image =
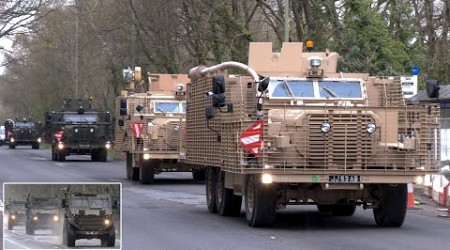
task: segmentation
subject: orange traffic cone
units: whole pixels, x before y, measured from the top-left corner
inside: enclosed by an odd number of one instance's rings
[[[408,183],[407,186],[408,193],[407,200],[407,208],[415,208],[415,201],[413,185],[412,183]]]

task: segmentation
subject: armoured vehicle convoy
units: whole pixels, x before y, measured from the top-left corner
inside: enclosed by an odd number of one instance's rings
[[[129,180],[139,180],[143,184],[153,183],[155,174],[172,171],[185,172],[192,172],[194,180],[204,180],[204,171],[195,166],[189,166],[184,163],[184,143],[186,102],[185,97],[185,85],[189,80],[185,74],[148,74],[148,88],[143,87],[143,82],[140,68],[136,67],[135,71],[127,73],[130,86],[128,90],[122,91],[121,96],[117,97],[116,106],[115,150],[121,152],[126,155],[126,175]]]
[[[113,247],[115,244],[115,232],[114,221],[112,215],[112,200],[110,195],[106,194],[87,193],[75,192],[66,193],[62,201],[62,205],[64,210],[63,235],[63,244],[74,248],[76,239],[101,239],[101,246]]]
[[[249,65],[236,62],[227,62],[210,67],[200,66],[190,69],[189,76],[191,80],[187,87],[186,142],[186,163],[206,167],[206,199],[209,212],[217,212],[221,215],[231,215],[240,213],[243,196],[246,218],[250,226],[269,226],[275,223],[276,211],[290,205],[315,204],[319,211],[342,216],[351,216],[359,204],[366,209],[372,209],[376,224],[382,227],[399,227],[403,224],[407,209],[407,183],[421,184],[426,173],[436,173],[439,160],[439,107],[431,105],[411,106],[405,105],[399,77],[375,77],[360,73],[337,73],[338,54],[333,52],[304,52],[302,43],[283,43],[280,53],[273,53],[271,43],[250,43]],[[249,75],[234,75],[226,73],[228,69],[240,70]],[[429,81],[430,93],[436,95],[437,82]]]
[[[25,225],[26,217],[26,209],[25,204],[26,202],[22,200],[23,201],[15,200],[10,200],[5,206],[5,216],[7,219],[7,224],[8,230],[13,230],[14,226],[21,225]]]
[[[9,132],[8,141],[10,149],[15,149],[17,145],[31,145],[33,149],[39,149],[42,141],[42,127],[40,123],[36,123],[29,119],[24,118],[21,122],[17,120],[13,122],[8,122],[8,128],[7,132]]]
[[[28,195],[25,203],[26,211],[25,232],[29,235],[34,235],[36,229],[50,229],[55,233],[60,231],[61,220],[60,209],[61,204],[60,199],[53,197],[37,197],[32,195]]]
[[[112,126],[110,111],[97,110],[92,107],[91,98],[89,100],[83,99],[64,99],[63,108],[59,111],[46,112],[45,117],[45,141],[52,145],[52,161],[65,161],[67,155],[90,155],[93,161],[107,162],[107,150],[111,147],[112,135]]]

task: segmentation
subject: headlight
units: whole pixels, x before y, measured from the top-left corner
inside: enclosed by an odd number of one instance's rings
[[[15,220],[13,219],[16,219],[16,217],[17,216],[13,215],[12,214],[11,219]]]
[[[110,142],[107,142],[105,146],[107,148],[105,149],[110,149],[111,147],[111,146]]]
[[[330,130],[331,129],[331,125],[327,122],[323,122],[321,125],[321,131],[324,133],[328,133]]]
[[[424,182],[424,178],[421,176],[416,176],[415,179],[415,184],[417,184],[422,185]]]
[[[369,122],[366,127],[366,131],[370,134],[373,134],[376,130],[376,125],[374,123],[370,122]]]
[[[149,160],[150,158],[150,154],[143,154],[143,159],[145,160]]]
[[[58,220],[59,222],[59,216],[58,215],[54,215],[53,217],[53,221],[57,222]]]
[[[41,138],[38,138],[37,141],[39,143],[41,143],[42,139],[41,141]]]
[[[15,141],[14,138],[11,137],[10,140],[10,142],[14,142]]]
[[[60,149],[60,150],[64,149],[64,145],[61,143],[58,144],[58,149]]]
[[[38,219],[37,215],[36,217],[35,215],[33,218],[34,221],[37,221]]]
[[[110,225],[111,221],[109,219],[105,219],[104,224],[106,225]]]
[[[262,177],[262,183],[265,184],[269,184],[273,182],[273,178],[271,174],[263,174]]]

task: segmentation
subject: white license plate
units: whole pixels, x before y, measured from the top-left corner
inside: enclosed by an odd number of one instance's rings
[[[329,182],[338,182],[353,183],[357,183],[361,181],[361,179],[359,175],[330,175],[329,178]]]

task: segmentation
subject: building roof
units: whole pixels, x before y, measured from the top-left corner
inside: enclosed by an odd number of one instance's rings
[[[415,95],[410,98],[406,99],[407,104],[408,103],[415,104],[426,102],[450,102],[450,85],[440,85],[439,95],[439,99],[433,98],[429,98],[427,95],[426,90],[423,90],[419,92]]]

